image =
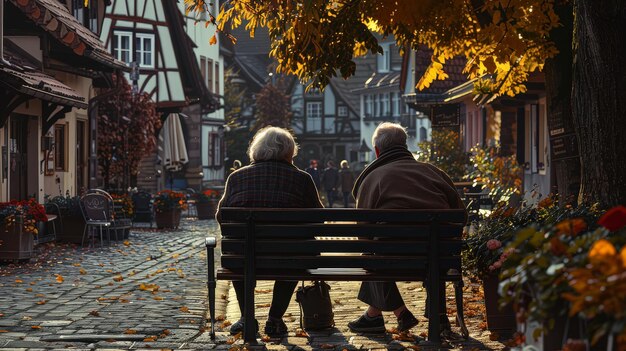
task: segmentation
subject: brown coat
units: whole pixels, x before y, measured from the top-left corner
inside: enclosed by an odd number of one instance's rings
[[[358,190],[356,208],[382,209],[464,209],[465,207],[447,174],[433,165],[409,159],[398,159],[373,170],[364,178]]]

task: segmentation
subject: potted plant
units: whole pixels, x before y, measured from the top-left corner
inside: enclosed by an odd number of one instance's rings
[[[167,228],[178,228],[180,223],[181,211],[187,208],[187,204],[185,200],[185,196],[183,193],[169,190],[164,190],[158,193],[157,193],[154,199],[155,221],[158,229]]]
[[[566,273],[588,265],[587,253],[594,243],[611,237],[611,231],[598,227],[597,220],[601,213],[595,206],[586,206],[582,205],[574,209],[568,206],[551,210],[538,220],[529,222],[525,228],[519,229],[506,248],[510,253],[507,259],[502,265],[500,289],[505,293],[502,298],[502,303],[511,303],[515,306],[517,319],[522,331],[526,333],[525,341],[544,350],[562,349],[565,337],[592,339],[584,329],[585,317],[571,312],[572,306],[565,297],[572,293],[571,280]]]
[[[33,248],[33,235],[38,235],[37,222],[45,222],[47,219],[43,206],[33,199],[28,200],[5,202],[0,204],[0,260],[14,260],[31,259]]]
[[[196,204],[198,219],[204,220],[205,219],[214,219],[220,197],[220,193],[216,190],[212,189],[208,189],[196,195]]]
[[[68,193],[66,196],[59,196],[49,199],[48,203],[56,204],[59,208],[61,220],[60,221],[61,225],[57,231],[56,240],[60,242],[66,242],[78,244],[82,244],[82,238],[86,224],[80,208],[80,196],[71,197]]]

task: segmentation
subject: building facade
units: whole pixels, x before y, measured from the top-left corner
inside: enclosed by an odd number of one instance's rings
[[[169,167],[166,143],[163,129],[159,135],[158,150],[141,161],[137,178],[137,186],[141,189],[153,192],[166,188],[184,189],[189,188],[200,190],[204,179],[202,152],[203,140],[203,132],[202,121],[205,116],[216,111],[219,106],[218,101],[208,87],[199,65],[200,57],[195,51],[196,45],[189,36],[188,19],[183,16],[185,6],[175,1],[163,0],[136,0],[130,1],[114,0],[106,12],[101,38],[115,58],[137,68],[137,73],[127,76],[138,91],[145,92],[151,96],[163,121],[170,117],[179,119],[181,125],[187,159],[182,167]]]
[[[3,60],[0,64],[0,96],[3,103],[0,119],[1,170],[0,200],[34,198],[43,203],[45,196],[72,195],[80,194],[83,190],[94,186],[94,175],[97,170],[95,154],[96,123],[93,105],[98,101],[97,88],[111,86],[110,75],[113,71],[128,69],[126,65],[111,56],[98,38],[106,5],[104,0],[94,0],[85,8],[82,1],[29,0],[31,1],[5,1],[1,17],[5,35],[0,40]]]

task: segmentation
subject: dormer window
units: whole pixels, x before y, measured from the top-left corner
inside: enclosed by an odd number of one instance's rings
[[[98,2],[97,0],[89,1],[87,8],[84,5],[84,0],[72,0],[72,11],[74,16],[82,25],[90,30],[95,34],[99,34],[98,25],[98,7],[97,9]]]
[[[377,69],[378,73],[387,73],[390,71],[391,63],[391,58],[390,47],[391,43],[382,43],[381,46],[383,50],[383,54],[377,56]]]

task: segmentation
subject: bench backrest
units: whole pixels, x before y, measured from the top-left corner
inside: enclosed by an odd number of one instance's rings
[[[253,262],[254,270],[303,270],[321,268],[358,268],[395,271],[396,275],[412,276],[425,274],[429,260],[438,259],[440,272],[445,272],[449,269],[460,269],[461,236],[465,214],[463,210],[377,210],[355,209],[299,209],[221,208],[222,253],[222,267],[233,270],[243,270],[246,263]]]

